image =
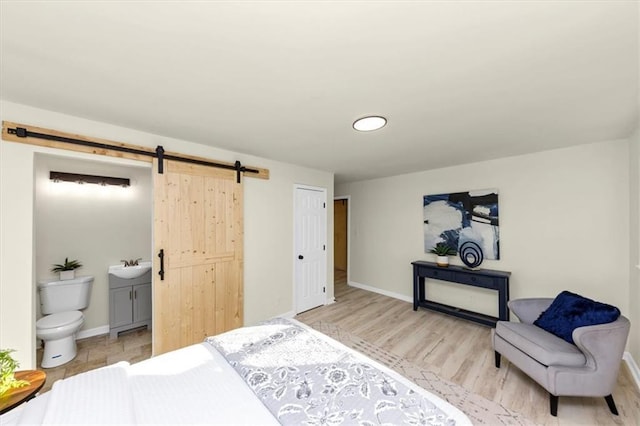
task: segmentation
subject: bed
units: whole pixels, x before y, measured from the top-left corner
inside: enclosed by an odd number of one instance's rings
[[[472,423],[460,410],[380,364],[295,320],[277,318],[256,326],[242,328],[209,338],[202,342],[134,364],[123,362],[77,375],[55,383],[50,391],[0,417],[1,424],[224,424],[245,425],[296,424],[357,424],[361,425],[399,424],[467,425]]]

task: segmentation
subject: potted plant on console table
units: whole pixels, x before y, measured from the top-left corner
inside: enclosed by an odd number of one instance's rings
[[[75,269],[81,268],[82,264],[77,260],[68,261],[68,258],[65,258],[65,262],[62,264],[54,264],[51,272],[59,272],[60,276],[60,280],[67,280],[75,278]]]
[[[456,254],[456,251],[445,242],[440,242],[435,245],[429,252],[436,254],[437,256],[436,264],[441,267],[447,267],[449,264],[449,260],[448,256]]]

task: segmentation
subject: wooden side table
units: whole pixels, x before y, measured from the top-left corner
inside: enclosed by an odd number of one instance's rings
[[[36,370],[23,370],[15,372],[15,378],[19,380],[27,380],[30,384],[26,386],[15,388],[10,390],[0,398],[0,415],[33,398],[36,394],[43,386],[46,380],[46,374],[44,371]]]

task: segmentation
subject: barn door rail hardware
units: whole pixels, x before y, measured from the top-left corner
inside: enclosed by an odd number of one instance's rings
[[[236,161],[233,165],[208,161],[177,156],[169,154],[166,154],[162,146],[158,146],[156,149],[155,156],[158,160],[158,173],[163,174],[163,160],[167,160],[178,161],[193,164],[213,167],[236,171],[237,184],[241,182],[241,173],[245,172],[254,173],[259,173],[259,170],[249,168],[242,166],[240,161]]]
[[[101,149],[106,149],[140,155],[149,156],[149,155],[154,156],[153,152],[122,146],[112,145],[103,143],[84,140],[49,134],[31,131],[22,127],[17,127],[15,128],[8,128],[7,132],[20,138],[24,138],[29,137],[66,143],[67,143]]]
[[[236,171],[236,177],[237,183],[241,183],[241,177],[242,173],[250,173],[258,175],[262,172],[257,169],[243,166],[239,160],[233,164],[229,164],[173,154],[167,154],[162,146],[159,146],[153,151],[146,150],[124,145],[118,145],[75,138],[59,135],[40,132],[30,130],[24,127],[17,126],[6,128],[7,134],[16,136],[18,138],[33,138],[82,146],[102,150],[107,150],[154,158],[158,158],[158,173],[163,174],[164,167],[163,160],[169,160]]]

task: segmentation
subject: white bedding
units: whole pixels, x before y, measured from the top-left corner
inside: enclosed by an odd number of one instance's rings
[[[55,383],[51,391],[44,394],[0,417],[0,425],[44,424],[210,424],[258,425],[279,424],[274,417],[226,360],[209,343],[201,343],[170,352],[133,365],[124,362],[78,375]],[[351,353],[427,398],[454,419],[456,425],[472,424],[463,413],[445,401],[419,387],[395,372],[330,338],[295,321],[297,325],[304,327],[329,344]]]
[[[133,420],[132,394],[128,382],[128,375],[129,363],[121,362],[108,367],[94,370],[87,374],[80,374],[54,384],[55,390],[51,394],[43,417],[42,424],[47,425],[70,424],[80,424],[85,423],[91,419],[100,419],[101,424],[127,424]]]
[[[202,343],[171,352],[131,366],[131,376],[135,418],[137,424],[239,424],[278,424],[276,420],[220,354],[208,344]]]

